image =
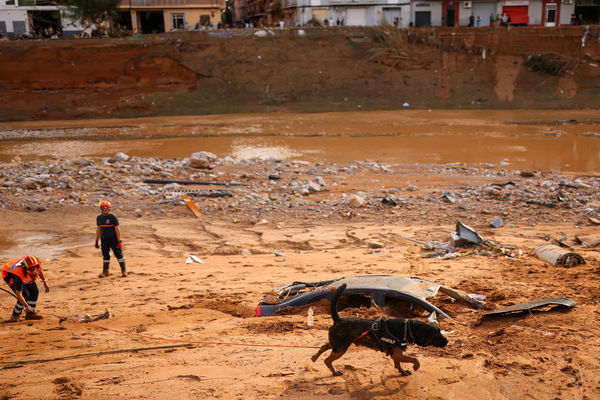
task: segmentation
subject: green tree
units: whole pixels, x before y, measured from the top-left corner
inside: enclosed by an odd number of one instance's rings
[[[67,15],[72,18],[80,21],[83,26],[86,26],[90,24],[108,20],[109,21],[114,20],[118,15],[120,0],[59,0],[60,4],[67,7]]]

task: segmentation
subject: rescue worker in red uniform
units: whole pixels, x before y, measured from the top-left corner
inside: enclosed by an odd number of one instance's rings
[[[125,261],[122,252],[121,232],[120,231],[118,218],[114,215],[110,213],[112,205],[109,201],[102,201],[100,205],[101,213],[97,218],[97,227],[95,239],[95,247],[99,248],[99,241],[101,238],[101,246],[103,258],[103,268],[102,273],[98,276],[101,278],[109,276],[110,252],[111,248],[121,267],[121,272],[123,277],[127,276]]]
[[[9,322],[17,322],[24,308],[26,311],[26,320],[38,320],[43,318],[41,315],[35,312],[39,293],[36,281],[39,275],[43,283],[46,292],[49,292],[49,287],[47,281],[41,268],[41,263],[37,257],[31,256],[27,256],[14,260],[10,261],[4,265],[1,273],[4,280],[14,292],[17,298],[17,302],[14,308]]]

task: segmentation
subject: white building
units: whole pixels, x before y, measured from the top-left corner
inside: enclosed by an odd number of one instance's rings
[[[472,21],[473,27],[490,25],[490,15],[501,16],[505,13],[511,16],[511,25],[526,25],[549,26],[569,25],[571,16],[575,9],[574,0],[474,0],[470,1],[408,0],[282,0],[282,8],[288,26],[303,26],[313,19],[322,24],[327,20],[328,24],[340,22],[350,26],[371,26],[378,25],[382,19],[392,24],[398,17],[399,27],[450,26],[468,26]],[[479,15],[479,26],[476,22]]]
[[[479,26],[483,27],[490,26],[490,15],[501,16],[505,13],[511,17],[511,25],[557,26],[570,24],[571,15],[575,10],[574,0],[503,0],[497,1],[483,0],[461,1],[433,1],[411,0],[411,21],[416,27],[429,26],[468,26],[472,20],[474,28],[478,26],[477,21],[479,16]],[[494,25],[499,25],[497,20]]]
[[[289,26],[302,26],[313,20],[317,21],[322,24],[327,20],[327,25],[364,26],[371,26],[378,25],[383,19],[392,24],[397,17],[399,27],[408,27],[410,22],[410,0],[284,0],[281,5]]]
[[[64,7],[59,7],[55,1],[41,0],[0,0],[0,28],[3,34],[11,38],[18,37],[34,37],[40,35],[43,37],[71,37],[81,32],[81,25],[67,16]]]

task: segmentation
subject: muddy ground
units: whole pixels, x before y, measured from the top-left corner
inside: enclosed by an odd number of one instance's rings
[[[513,169],[499,165],[470,167],[463,164],[389,163],[360,159],[349,161],[295,157],[237,160],[225,152],[218,154],[210,170],[193,168],[181,158],[115,157],[122,137],[98,143],[114,143],[115,153],[112,157],[51,157],[24,160],[17,158],[2,163],[0,247],[3,261],[24,254],[39,254],[52,290],[41,295],[38,308],[44,320],[2,324],[0,386],[3,399],[48,398],[74,399],[215,398],[261,399],[265,398],[380,399],[403,397],[414,399],[591,399],[599,397],[598,264],[599,175],[591,171],[584,173]],[[408,377],[400,377],[385,354],[353,347],[336,365],[345,375],[334,378],[321,360],[311,363],[310,356],[325,342],[331,321],[325,304],[315,308],[315,325],[308,327],[306,308],[274,317],[254,318],[255,309],[262,296],[276,286],[294,281],[315,281],[366,274],[416,276],[487,297],[484,309],[475,309],[449,301],[440,293],[433,302],[453,318],[439,321],[450,342],[444,349],[408,347],[407,354],[420,358],[421,368]],[[120,277],[113,257],[110,278],[98,279],[102,255],[93,246],[97,200],[110,199],[120,220],[129,277]],[[453,257],[423,257],[433,252],[408,239],[446,242],[458,219],[506,250],[461,247]],[[548,297],[569,297],[577,303],[573,309],[549,309],[500,318],[482,318],[482,314],[521,302]],[[535,256],[536,247],[561,239],[585,258],[587,264],[569,268],[553,266]],[[248,186],[199,186],[171,187],[143,184],[143,178],[237,182]],[[60,320],[60,316],[94,316],[109,309],[111,318],[87,324]],[[188,190],[202,215],[198,219],[180,199],[182,189]],[[343,314],[376,317],[392,310],[346,309]],[[6,319],[10,315],[14,300],[2,291],[0,305]],[[210,190],[229,190],[233,196],[219,199],[200,194]],[[321,191],[303,191],[309,181],[322,178]],[[359,208],[346,200],[355,193],[367,201]],[[497,216],[509,223],[497,229],[488,225]],[[160,130],[145,120],[147,137]],[[204,262],[184,264],[190,253]],[[190,344],[183,347],[151,348]]]
[[[598,227],[600,217],[598,159],[599,51],[596,26],[582,48],[582,26],[556,29],[466,30],[416,30],[409,41],[409,58],[369,58],[380,45],[366,30],[313,30],[303,37],[288,31],[262,38],[227,32],[204,36],[172,35],[105,41],[0,42],[0,115],[1,125],[0,200],[0,255],[2,263],[27,253],[41,257],[51,291],[40,295],[38,309],[44,320],[0,324],[0,399],[154,399],[180,398],[267,399],[282,398],[356,399],[595,399],[600,397]],[[433,302],[453,318],[439,322],[450,342],[443,350],[408,346],[408,354],[420,358],[422,368],[402,378],[383,353],[353,348],[335,364],[345,375],[334,378],[320,360],[313,364],[309,357],[325,342],[331,321],[325,304],[315,308],[315,325],[308,327],[306,308],[273,317],[253,317],[262,295],[283,282],[322,280],[368,274],[416,276],[487,297],[484,309],[473,309],[439,296]],[[184,159],[197,149],[186,139],[202,137],[223,138],[256,136],[258,142],[277,135],[323,138],[413,135],[417,142],[438,133],[485,140],[463,140],[470,154],[487,153],[479,160],[436,161],[436,157],[370,157],[341,149],[252,159],[221,145],[209,169],[194,168]],[[110,199],[120,221],[129,277],[120,277],[113,257],[110,278],[99,279],[101,254],[93,245],[98,200]],[[412,240],[446,242],[459,219],[499,247],[461,248],[451,257],[424,257],[432,252]],[[481,314],[521,302],[548,297],[568,297],[576,302],[575,308],[537,311],[492,320]],[[550,265],[533,254],[537,247],[557,240],[584,256],[586,264],[568,268]],[[420,124],[434,122],[435,128],[418,131],[397,116],[358,112],[350,116],[267,112],[399,110],[421,108]],[[524,123],[511,111],[452,122],[452,113],[439,108],[507,109],[562,108],[567,112],[532,112]],[[147,178],[196,180],[246,185],[165,187],[142,182]],[[484,146],[487,140],[518,137],[562,138],[543,148],[545,141]],[[524,64],[532,54],[545,54],[546,70],[537,71]],[[82,324],[62,316],[95,316],[108,310],[111,318]],[[0,291],[0,310],[7,320],[15,300]],[[374,317],[394,310],[348,309],[344,314]],[[186,189],[202,214],[198,219],[180,199]],[[531,161],[523,148],[534,148],[542,162]],[[489,227],[496,216],[508,223],[500,228]],[[195,120],[193,115],[218,113],[210,120]],[[166,115],[191,115],[186,119],[160,119]],[[191,253],[203,263],[184,263]],[[215,197],[218,191],[228,191],[228,197]],[[561,74],[547,72],[558,65]]]

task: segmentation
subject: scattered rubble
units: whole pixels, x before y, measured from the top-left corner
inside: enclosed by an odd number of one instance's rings
[[[206,152],[196,152],[190,158],[178,159],[143,158],[119,153],[110,158],[90,159],[30,161],[24,162],[17,157],[9,162],[0,163],[0,208],[45,211],[52,207],[64,205],[80,205],[85,208],[96,204],[99,199],[110,197],[122,213],[129,211],[138,215],[154,215],[173,212],[172,206],[184,205],[180,196],[189,195],[204,215],[223,216],[240,221],[276,220],[284,213],[307,219],[322,219],[325,214],[329,219],[370,218],[433,221],[445,216],[453,215],[472,222],[493,211],[504,224],[500,217],[532,223],[570,220],[579,225],[595,225],[600,219],[600,204],[596,199],[600,184],[600,178],[591,176],[571,177],[554,173],[534,172],[524,178],[521,171],[466,167],[460,164],[422,166],[430,176],[480,176],[497,182],[457,187],[450,192],[440,191],[433,185],[407,183],[386,188],[364,179],[359,192],[352,188],[344,189],[348,181],[357,182],[364,176],[376,174],[400,176],[401,165],[384,165],[370,161],[355,161],[346,165],[318,164],[297,160],[235,160],[228,156],[221,158]],[[228,190],[198,189],[193,186],[225,186]],[[201,169],[193,159],[204,160],[211,169]],[[145,210],[143,214],[134,210]]]

